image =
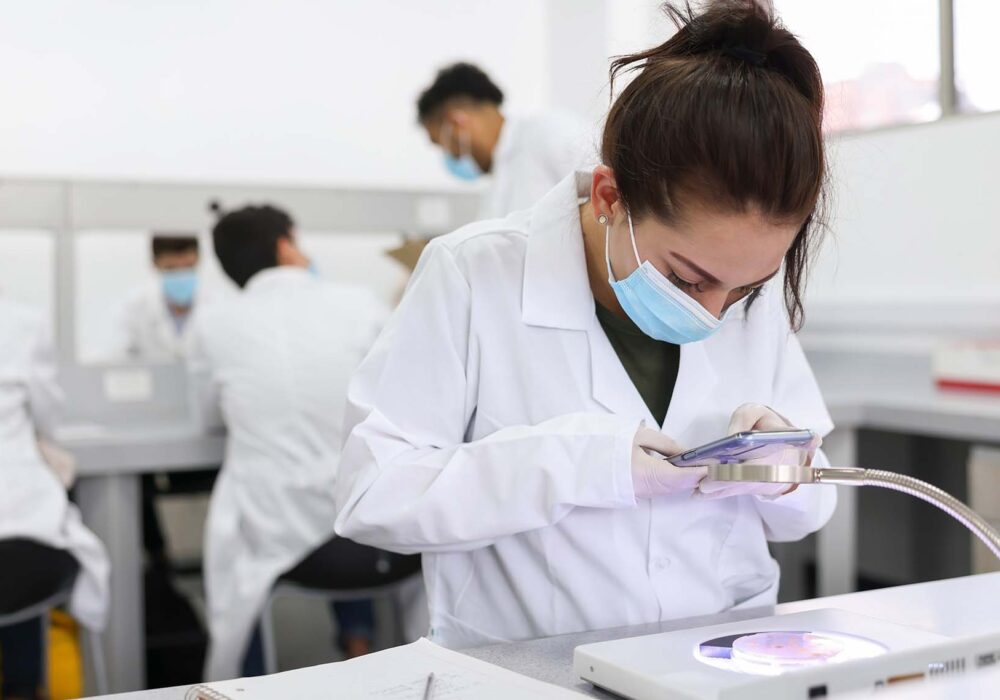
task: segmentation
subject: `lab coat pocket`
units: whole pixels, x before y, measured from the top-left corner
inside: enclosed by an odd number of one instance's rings
[[[771,558],[761,520],[757,514],[750,497],[739,496],[728,500],[735,502],[737,513],[733,528],[723,544],[718,561],[718,576],[727,599],[727,608],[772,604],[776,601],[779,573],[777,563]]]

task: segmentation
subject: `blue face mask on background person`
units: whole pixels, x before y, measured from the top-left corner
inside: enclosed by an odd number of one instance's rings
[[[191,306],[197,289],[198,278],[195,268],[174,269],[161,272],[161,283],[164,297],[170,304],[181,307]]]
[[[471,153],[470,137],[466,132],[460,132],[459,137],[461,154],[457,157],[453,155],[445,147],[444,160],[446,169],[455,177],[464,181],[474,181],[484,173]],[[441,144],[449,144],[452,133],[451,123],[445,122],[441,132]]]
[[[632,220],[628,213],[628,222],[631,241],[638,268],[623,280],[616,281],[611,267],[610,254],[610,223],[606,228],[606,260],[610,285],[624,311],[643,333],[655,339],[679,345],[704,340],[716,332],[728,315],[729,309],[724,313],[722,319],[717,318],[663,275],[648,261],[643,262],[638,254]]]

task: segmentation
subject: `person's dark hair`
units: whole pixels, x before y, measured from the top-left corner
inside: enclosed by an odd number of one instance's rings
[[[163,254],[182,253],[190,251],[197,253],[199,250],[199,242],[196,235],[185,233],[162,233],[158,232],[153,234],[151,241],[151,253],[154,260]]]
[[[481,69],[469,63],[457,63],[441,69],[437,74],[433,83],[419,95],[417,104],[418,120],[422,123],[436,116],[446,103],[455,99],[466,99],[476,102],[484,102],[499,106],[503,103],[503,93]]]
[[[634,217],[652,215],[667,224],[684,216],[686,205],[702,204],[737,213],[755,209],[776,221],[805,221],[785,258],[784,297],[793,328],[800,328],[804,318],[802,298],[807,269],[822,226],[826,169],[822,130],[824,96],[822,79],[815,60],[768,7],[755,0],[716,0],[698,15],[689,4],[666,3],[665,11],[678,27],[677,33],[662,45],[640,53],[615,58],[610,71],[612,90],[616,79],[634,71],[635,77],[612,103],[603,135],[602,161],[613,170],[621,200]]]
[[[277,266],[277,244],[279,239],[290,236],[294,225],[292,218],[285,211],[269,205],[243,207],[226,213],[220,217],[213,229],[213,240],[215,252],[224,271],[240,288],[244,287],[250,278],[261,270]]]

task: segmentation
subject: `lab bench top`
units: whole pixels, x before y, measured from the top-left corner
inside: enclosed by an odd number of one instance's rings
[[[926,630],[949,636],[972,635],[1000,630],[1000,607],[996,603],[1000,588],[1000,572],[781,604],[776,606],[672,621],[559,636],[528,641],[500,644],[465,650],[468,655],[534,678],[581,692],[585,696],[607,698],[614,696],[598,690],[576,677],[572,669],[573,649],[582,644],[703,626],[822,608],[836,608]],[[111,696],[118,700],[182,700],[187,686]]]
[[[55,434],[58,442],[75,456],[79,476],[101,476],[159,471],[193,470],[220,466],[224,458],[226,439],[225,433],[221,431],[207,433],[187,422],[179,422],[156,425],[118,426],[113,428],[90,427],[85,431],[76,426],[66,426]]]
[[[850,430],[861,427],[989,443],[1000,443],[1000,395],[937,389],[932,380],[929,357],[867,354],[848,356],[843,353],[810,353],[810,360],[837,428]],[[58,440],[77,457],[79,474],[83,477],[167,470],[198,469],[222,464],[225,448],[224,432],[202,433],[193,423],[178,420],[172,423],[107,428],[100,426],[66,426]]]
[[[838,428],[849,429],[861,427],[979,442],[1000,442],[1000,393],[939,389],[933,382],[930,357],[899,354],[869,354],[847,355],[841,352],[813,352],[809,357],[829,410]]]

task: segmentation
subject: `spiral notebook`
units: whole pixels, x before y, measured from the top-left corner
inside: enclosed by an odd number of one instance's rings
[[[363,700],[420,700],[424,697],[428,676],[433,673],[434,677],[428,696],[434,700],[473,698],[477,700],[506,700],[513,697],[534,700],[580,700],[581,694],[527,677],[439,646],[425,639],[413,643],[343,662],[317,666],[260,677],[210,683],[193,687],[186,693],[185,700],[337,700],[344,698]]]

